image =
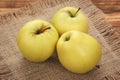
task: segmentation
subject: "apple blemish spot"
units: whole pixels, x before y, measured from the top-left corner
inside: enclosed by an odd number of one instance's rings
[[[96,65],[96,66],[99,70],[100,66],[100,65]]]

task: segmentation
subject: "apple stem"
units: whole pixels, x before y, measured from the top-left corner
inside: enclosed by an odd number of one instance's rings
[[[46,27],[48,28],[44,28],[39,32],[42,33],[46,30],[49,29],[51,29],[51,27]]]
[[[81,9],[80,6],[74,15],[75,17],[76,15],[79,11]]]
[[[50,27],[46,27],[48,28],[44,28],[40,29],[42,30],[38,29],[35,34],[39,34],[44,32],[45,30],[50,29],[52,28]]]

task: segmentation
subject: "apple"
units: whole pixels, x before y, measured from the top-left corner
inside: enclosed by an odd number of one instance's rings
[[[55,27],[57,30],[59,34],[60,35],[64,33],[65,32],[72,30],[76,30],[87,33],[88,32],[88,28],[89,24],[88,20],[86,16],[83,12],[82,9],[81,11],[79,7],[79,9],[72,7],[65,7],[57,11],[53,17],[51,22]]]
[[[91,36],[88,34],[78,31],[72,30],[74,31],[70,31],[66,32],[62,35],[61,36],[59,40],[58,39],[57,47],[58,57],[61,64],[68,70],[74,73],[86,73],[94,68],[99,61],[100,61],[101,55],[101,46],[96,39]]]
[[[59,38],[57,30],[53,27],[53,25],[43,20],[37,19],[35,20],[33,20],[26,23],[21,29],[18,34],[17,39],[17,43],[20,50],[25,58],[33,62],[42,62],[49,58],[53,53],[58,39]]]

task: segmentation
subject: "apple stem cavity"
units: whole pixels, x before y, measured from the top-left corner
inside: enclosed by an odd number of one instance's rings
[[[50,27],[46,27],[48,28],[42,28],[42,30],[40,32],[42,33],[47,30],[52,28]]]
[[[81,8],[79,7],[77,11],[76,12],[73,17],[75,17],[77,13],[78,13]]]
[[[51,27],[48,27],[44,28],[40,29],[42,30],[38,29],[35,33],[35,34],[39,34],[44,32],[45,31],[49,29],[51,29]]]
[[[70,36],[67,36],[65,39],[65,41],[69,41],[70,40]]]

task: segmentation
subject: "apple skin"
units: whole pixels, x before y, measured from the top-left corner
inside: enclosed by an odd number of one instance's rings
[[[49,23],[43,20],[37,19],[35,20],[33,20],[26,23],[21,29],[18,34],[17,38],[17,42],[18,46],[24,57],[30,61],[35,62],[42,62],[49,58],[53,53],[55,49],[56,44],[59,37],[58,34],[57,30]],[[41,33],[37,33],[38,30],[41,30],[46,28],[48,27],[51,29],[47,29],[45,30]]]
[[[88,32],[88,28],[89,24],[88,20],[84,13],[83,13],[80,9],[77,13],[75,17],[74,15],[78,9],[73,7],[65,7],[61,9],[56,12],[52,19],[51,23],[54,25],[57,30],[59,34],[60,35],[64,33],[65,32],[72,30],[76,30],[87,33]]]
[[[65,33],[60,37],[59,41],[58,39],[57,47],[58,57],[61,64],[68,70],[74,73],[82,73],[80,74],[86,73],[93,69],[100,60],[101,56],[101,47],[99,43],[98,43],[96,39],[95,39],[91,36],[85,33],[77,31],[69,31]]]

